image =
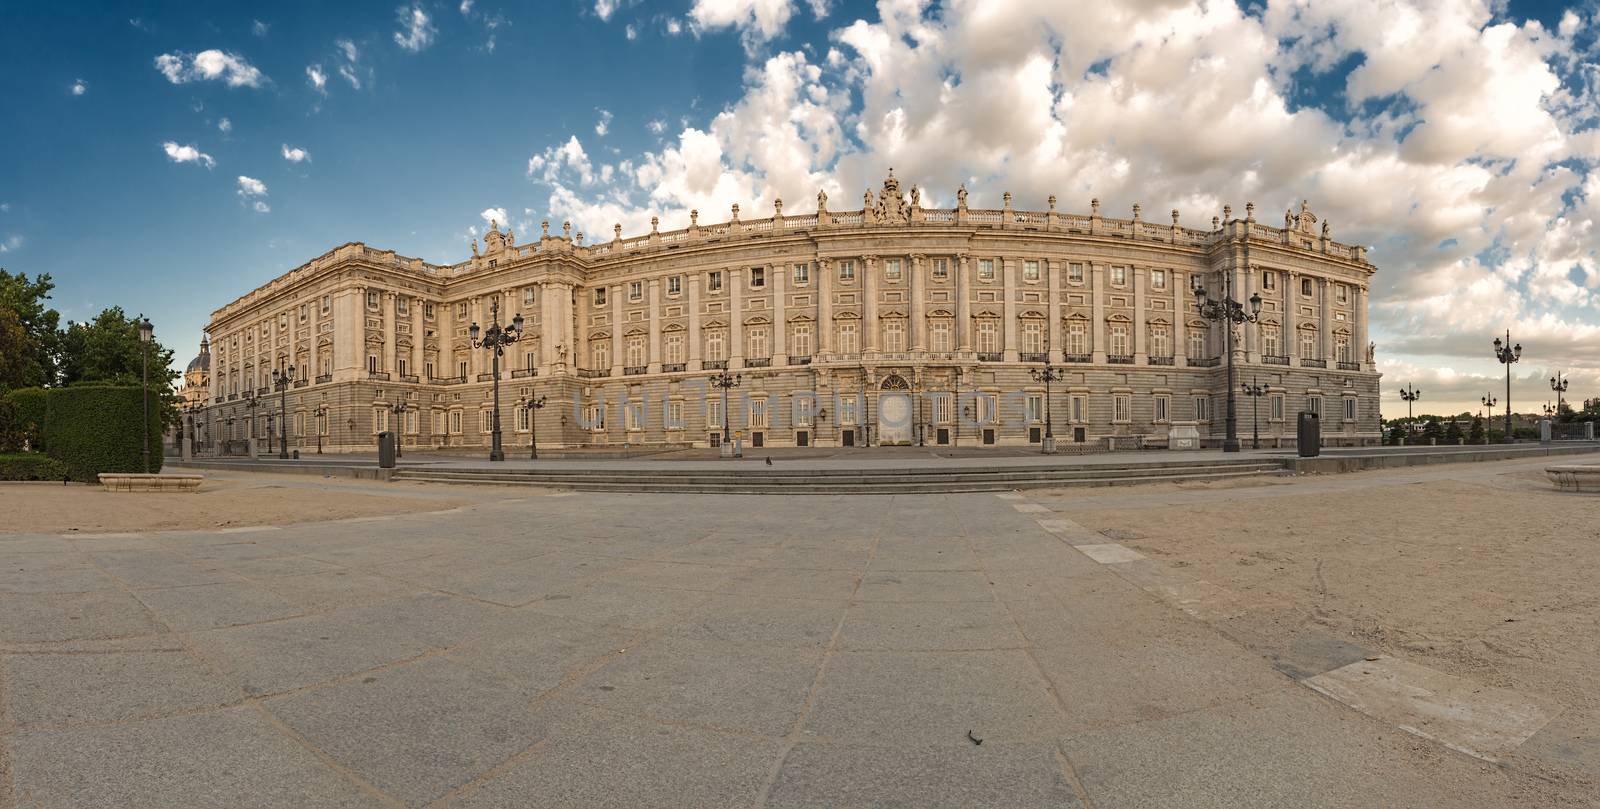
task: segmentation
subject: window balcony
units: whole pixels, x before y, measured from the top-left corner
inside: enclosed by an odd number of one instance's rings
[[[374,371],[369,371],[367,377],[369,380],[388,381],[390,380],[390,375],[388,372]]]
[[[1111,364],[1133,364],[1135,358],[1130,354],[1109,354],[1106,361]]]
[[[1289,358],[1285,355],[1264,355],[1260,358],[1264,364],[1279,365],[1285,366],[1289,365]]]
[[[808,355],[804,356],[790,356],[788,360],[790,365],[809,365],[812,361],[812,357]]]
[[[457,376],[459,377],[435,378],[431,378],[430,382],[434,384],[444,385],[461,384],[465,383],[466,379],[465,377]]]
[[[520,368],[512,370],[512,377],[513,379],[534,377],[538,375],[538,368]]]
[[[316,384],[324,384],[332,381],[332,374],[323,374],[318,376],[314,379]]]
[[[303,378],[300,378],[293,380],[293,387],[298,389],[307,386],[309,383],[307,379]]]
[[[484,373],[479,373],[475,379],[479,382],[489,382],[495,380],[495,374],[491,372]]]
[[[703,363],[703,368],[709,370],[726,370],[728,367],[728,360],[705,360]]]
[[[1190,357],[1187,362],[1188,366],[1193,367],[1215,367],[1221,364],[1221,357],[1199,358]]]
[[[1357,362],[1353,362],[1341,360],[1336,364],[1339,370],[1357,371],[1361,370],[1361,364]]]
[[[981,362],[999,362],[1003,361],[1003,352],[977,352],[977,360]]]
[[[1172,356],[1148,356],[1148,364],[1154,366],[1173,366],[1175,363],[1175,358]]]
[[[1048,361],[1048,357],[1047,353],[1036,352],[1020,353],[1019,358],[1022,362],[1044,363]]]
[[[270,391],[270,387],[263,386],[257,389],[256,394],[259,396],[268,394]]]
[[[581,368],[576,371],[579,378],[601,378],[609,376],[609,369],[585,369]]]
[[[667,363],[662,365],[662,371],[666,373],[678,372],[682,372],[686,370],[686,363]]]
[[[1064,355],[1064,361],[1070,363],[1088,363],[1092,362],[1092,355],[1085,353],[1081,354],[1073,353],[1068,353]]]
[[[641,365],[639,366],[627,366],[623,368],[623,373],[625,376],[638,375],[642,375],[648,372],[648,366]]]
[[[750,368],[761,367],[770,367],[772,362],[770,357],[752,357],[744,359],[744,367]]]
[[[403,375],[399,377],[399,381],[409,383],[420,383],[420,378],[416,375]]]
[[[1302,358],[1299,364],[1303,367],[1326,368],[1326,361],[1322,359],[1312,359]]]

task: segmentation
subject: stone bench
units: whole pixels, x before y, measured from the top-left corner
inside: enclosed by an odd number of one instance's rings
[[[1600,492],[1600,465],[1566,465],[1546,468],[1546,473],[1550,480],[1562,491],[1590,492]]]
[[[197,490],[205,476],[198,474],[155,474],[133,473],[99,473],[98,478],[104,490],[116,492],[193,492]]]

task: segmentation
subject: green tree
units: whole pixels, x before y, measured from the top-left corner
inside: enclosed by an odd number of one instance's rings
[[[1423,440],[1433,443],[1443,437],[1443,432],[1440,424],[1437,418],[1429,418],[1424,427],[1423,432]]]
[[[1397,420],[1391,422],[1391,425],[1388,438],[1388,443],[1393,446],[1401,445],[1406,432],[1406,427]]]
[[[1452,417],[1449,422],[1445,432],[1445,442],[1449,444],[1458,444],[1464,436],[1459,421]]]
[[[153,339],[147,347],[139,338],[139,323],[143,316],[128,317],[120,307],[113,306],[104,310],[88,322],[70,322],[60,335],[59,382],[63,385],[86,383],[105,383],[123,385],[137,385],[141,383],[144,360],[148,349],[148,377],[151,388],[159,392],[163,403],[163,423],[169,426],[177,422],[176,397],[173,385],[179,374],[171,369],[174,352]]]
[[[0,365],[0,388],[46,385],[55,382],[59,313],[45,305],[55,285],[48,274],[31,279],[24,273],[13,274],[0,267],[0,311],[8,312],[12,317],[0,316],[0,353],[4,358]],[[20,326],[21,336],[11,327],[8,323]]]
[[[1485,426],[1482,417],[1474,415],[1472,420],[1467,437],[1468,442],[1474,444],[1479,444],[1483,443],[1486,437]]]

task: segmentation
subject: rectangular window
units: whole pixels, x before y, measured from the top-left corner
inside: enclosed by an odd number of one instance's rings
[[[809,283],[810,267],[809,263],[798,263],[793,265],[792,270],[792,277],[794,285],[804,285]]]
[[[1193,397],[1193,407],[1194,419],[1197,421],[1208,421],[1210,417],[1209,397],[1202,395]]]
[[[670,364],[681,364],[685,362],[684,355],[684,334],[680,331],[674,331],[667,334],[665,338],[665,363]]]
[[[321,299],[320,309],[322,314],[328,314],[331,310],[331,296],[325,294]]]
[[[750,284],[751,288],[763,288],[765,285],[765,268],[759,267],[752,267],[750,270]]]
[[[457,302],[456,307],[455,318],[459,321],[463,321],[467,319],[468,315],[468,304],[465,302]]]
[[[708,291],[720,291],[723,286],[723,277],[721,271],[713,271],[708,274]]]
[[[1274,290],[1276,287],[1276,272],[1269,270],[1265,270],[1262,276],[1262,285],[1264,290]]]
[[[839,261],[839,280],[842,282],[850,282],[854,280],[855,276],[855,265],[853,260],[845,259]]]
[[[814,399],[808,398],[795,398],[794,403],[794,427],[810,427],[813,422],[816,403]]]
[[[763,429],[768,427],[768,398],[757,396],[751,398],[748,403],[748,410],[746,422],[746,426],[751,429]]]
[[[1131,421],[1131,395],[1124,393],[1113,394],[1113,422],[1118,423],[1126,423]]]
[[[667,420],[669,429],[673,429],[681,427],[684,423],[683,401],[679,400],[673,400],[668,403],[667,408]]]
[[[707,405],[706,409],[707,417],[707,423],[712,429],[721,430],[723,426],[722,403],[720,398],[714,397],[707,400]]]
[[[598,307],[606,305],[606,289],[602,287],[593,290],[593,305]]]
[[[536,291],[534,287],[526,287],[523,289],[522,300],[524,306],[533,306],[536,300]]]
[[[1314,414],[1321,415],[1322,396],[1308,396],[1306,402],[1306,407],[1307,411]]]
[[[1032,424],[1042,422],[1044,410],[1044,399],[1043,394],[1037,393],[1027,393],[1025,400],[1025,410],[1024,414],[1026,423]]]
[[[1281,339],[1279,327],[1272,325],[1266,325],[1261,328],[1263,343],[1263,353],[1268,356],[1282,356],[1281,347]]]
[[[468,374],[468,362],[464,360],[458,362],[457,373],[457,377],[460,379],[465,380]]]
[[[424,311],[425,319],[430,320],[435,319],[435,303],[429,302],[424,304]]]
[[[1335,285],[1335,297],[1338,302],[1343,303],[1348,301],[1348,287],[1343,284]]]
[[[1193,359],[1207,359],[1207,332],[1201,327],[1196,327],[1191,324],[1188,334],[1188,358]]]
[[[1020,350],[1025,353],[1041,354],[1045,352],[1044,323],[1038,320],[1027,320],[1022,323],[1021,343]]]
[[[369,310],[377,310],[379,307],[379,293],[375,291],[368,291],[366,294],[366,305]]]
[[[638,367],[646,365],[646,337],[642,335],[632,335],[627,338],[626,355],[626,365],[632,367]]]
[[[623,409],[625,430],[636,431],[644,429],[645,425],[643,402],[635,400],[627,400]]]
[[[1270,403],[1269,412],[1269,419],[1275,421],[1281,421],[1284,417],[1285,396],[1281,394],[1273,394],[1269,396]]]
[[[526,407],[518,407],[514,409],[515,417],[514,430],[518,432],[529,432],[529,419],[530,409]]]
[[[726,333],[723,329],[710,329],[705,334],[705,349],[706,359],[714,361],[727,360]]]
[[[389,412],[386,407],[374,407],[373,414],[374,434],[388,430],[388,418]]]
[[[790,331],[791,344],[789,354],[793,357],[810,357],[812,352],[812,332],[810,323],[794,323]]]
[[[1310,329],[1302,329],[1300,335],[1300,357],[1303,359],[1318,359],[1316,333]]]
[[[768,329],[764,326],[750,327],[747,333],[745,351],[746,356],[753,358],[767,358],[771,356],[768,338]]]
[[[1080,356],[1090,354],[1087,323],[1080,320],[1075,320],[1068,323],[1066,337],[1066,353]]]
[[[854,425],[857,421],[857,409],[858,399],[854,395],[842,394],[838,404],[838,422],[842,425]]]
[[[379,357],[375,355],[368,355],[367,360],[367,368],[370,373],[375,373],[380,370],[379,361]]]
[[[949,393],[934,393],[931,397],[931,406],[933,422],[939,424],[946,424],[951,422],[953,394]]]
[[[1151,277],[1151,285],[1154,290],[1165,290],[1167,285],[1167,277],[1165,269],[1153,269],[1150,271]]]
[[[888,353],[901,353],[905,351],[905,323],[902,319],[896,318],[884,322],[884,351]]]
[[[610,362],[609,351],[610,345],[608,340],[595,340],[590,342],[590,355],[591,367],[594,369],[606,369],[610,367]]]
[[[1127,267],[1123,266],[1111,266],[1111,285],[1121,286],[1127,284]]]
[[[671,276],[667,278],[667,293],[670,295],[676,295],[681,294],[681,276]]]
[[[639,281],[635,281],[629,283],[629,291],[628,295],[631,302],[638,302],[643,300],[643,284]]]
[[[309,307],[305,304],[301,304],[298,309],[298,320],[300,323],[304,323],[308,321],[309,313]]]
[[[1023,263],[1023,281],[1036,281],[1040,280],[1040,264],[1038,260],[1025,260]]]
[[[983,353],[995,353],[1000,351],[998,322],[993,318],[983,318],[978,321],[977,328],[977,342],[976,351]]]
[[[492,432],[492,410],[480,410],[480,432],[484,433],[488,433]]]
[[[1352,421],[1356,420],[1356,410],[1357,400],[1352,397],[1347,397],[1343,399],[1344,411],[1343,417],[1345,421]]]
[[[837,324],[837,351],[842,354],[857,354],[859,349],[857,324],[850,322]]]
[[[978,259],[978,276],[980,280],[993,280],[995,272],[993,259]]]
[[[406,411],[403,415],[403,430],[405,434],[414,435],[418,433],[418,414],[416,410],[412,409]]]
[[[951,352],[951,321],[947,318],[938,318],[929,322],[929,350],[936,352]]]
[[[942,280],[948,277],[948,260],[943,258],[932,259],[932,267],[931,272],[934,279]]]
[[[1069,263],[1068,268],[1068,278],[1069,282],[1080,283],[1084,282],[1084,265],[1081,263]]]
[[[463,426],[462,411],[458,410],[452,410],[449,415],[449,433],[453,435],[459,435],[463,433]]]
[[[402,357],[397,359],[396,364],[397,373],[402,377],[409,375],[409,363],[408,359]]]
[[[1153,421],[1157,423],[1167,423],[1170,419],[1170,396],[1163,394],[1158,394],[1153,397]]]
[[[397,313],[402,315],[409,314],[409,297],[400,296],[396,298],[396,307]]]
[[[1170,328],[1164,324],[1155,324],[1150,327],[1150,355],[1160,357],[1169,357],[1173,356]]]
[[[902,275],[902,265],[900,259],[886,259],[884,265],[884,276],[886,280],[893,281],[897,281],[901,279]]]
[[[1301,278],[1301,296],[1310,297],[1313,295],[1313,281],[1309,278]]]
[[[1110,328],[1110,354],[1122,356],[1130,355],[1132,351],[1129,336],[1129,326],[1124,323],[1113,323]]]
[[[425,362],[425,372],[427,380],[431,380],[435,378],[435,365],[432,360]]]

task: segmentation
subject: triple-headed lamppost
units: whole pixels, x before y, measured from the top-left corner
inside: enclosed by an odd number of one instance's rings
[[[1492,393],[1487,393],[1481,400],[1483,406],[1487,409],[1489,417],[1492,417],[1494,408],[1497,404],[1497,400],[1493,397]],[[1486,445],[1489,443],[1487,421],[1485,418],[1484,442]]]
[[[520,400],[519,405],[523,410],[527,411],[530,425],[530,439],[531,443],[530,454],[530,460],[537,459],[537,444],[536,421],[537,412],[546,406],[546,396],[541,395],[535,398],[531,397]]]
[[[1053,432],[1050,385],[1054,381],[1060,381],[1063,377],[1061,371],[1052,367],[1049,362],[1049,354],[1047,350],[1043,369],[1030,369],[1030,373],[1035,382],[1042,382],[1045,386],[1045,434],[1041,447],[1042,454],[1053,454],[1056,450],[1056,444]]]
[[[403,437],[405,433],[403,418],[409,407],[407,402],[397,398],[390,408],[396,419],[395,439],[396,458],[402,457],[402,451]],[[498,395],[495,400],[498,401]]]
[[[280,392],[280,410],[279,414],[280,432],[280,449],[278,455],[279,459],[286,459],[290,458],[287,440],[287,391],[293,379],[295,367],[291,364],[280,370],[276,368],[270,373],[274,387]]]
[[[146,318],[141,318],[138,328],[141,345],[142,386],[141,397],[143,417],[143,443],[142,448],[143,470],[146,475],[150,472],[149,400],[148,369],[149,347],[153,340],[153,324]]]
[[[319,403],[316,408],[312,411],[316,420],[315,427],[317,438],[317,454],[323,454],[323,448],[322,443],[325,420],[329,412],[325,403]]]
[[[711,386],[721,389],[723,422],[722,437],[722,448],[719,454],[723,457],[733,457],[733,447],[730,437],[730,428],[728,404],[728,391],[732,388],[740,386],[742,374],[735,374],[731,375],[724,369],[718,375],[711,378]]]
[[[1515,443],[1512,426],[1511,392],[1511,364],[1519,361],[1522,351],[1520,343],[1512,346],[1508,330],[1504,342],[1499,338],[1494,339],[1495,354],[1499,362],[1506,366],[1506,389],[1505,402],[1506,406],[1504,443]]]
[[[1244,395],[1251,397],[1252,401],[1252,449],[1260,449],[1258,413],[1259,400],[1270,392],[1270,384],[1254,384],[1257,377],[1252,377],[1252,384],[1241,384],[1241,389]]]
[[[1194,288],[1199,314],[1207,320],[1223,322],[1226,335],[1227,370],[1226,431],[1222,447],[1224,452],[1238,452],[1241,448],[1237,433],[1235,405],[1235,369],[1233,359],[1233,324],[1257,323],[1262,305],[1260,294],[1252,294],[1249,300],[1249,309],[1231,297],[1231,272],[1224,271],[1224,297],[1220,300],[1209,300],[1203,285]]]
[[[1414,402],[1420,399],[1420,391],[1415,388],[1414,384],[1410,384],[1409,388],[1402,388],[1400,394],[1403,400],[1407,402],[1408,408],[1408,420],[1404,436],[1411,436],[1414,424],[1413,407]]]
[[[493,397],[491,450],[489,459],[493,462],[505,461],[502,446],[500,403],[500,358],[504,353],[505,346],[521,339],[524,319],[519,312],[514,316],[511,324],[503,328],[498,323],[498,295],[491,304],[491,325],[483,331],[475,321],[468,329],[472,347],[488,349],[492,355]]]
[[[1550,379],[1551,389],[1557,393],[1557,401],[1554,416],[1559,417],[1562,410],[1563,402],[1563,395],[1568,389],[1569,380],[1565,378],[1561,371],[1555,376]]]

